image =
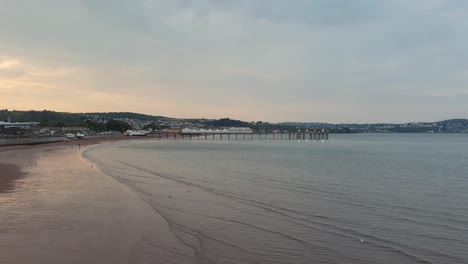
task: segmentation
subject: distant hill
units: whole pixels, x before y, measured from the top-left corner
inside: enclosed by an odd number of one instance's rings
[[[74,113],[58,112],[50,111],[46,110],[42,111],[14,111],[16,110],[10,111],[5,109],[0,111],[0,120],[4,121],[10,118],[12,122],[29,122],[27,121],[36,122],[53,122],[74,123],[78,123],[82,122],[86,119],[83,114]]]
[[[159,116],[155,116],[143,114],[127,112],[107,112],[85,113],[78,113],[58,112],[46,110],[40,111],[18,111],[14,110],[10,111],[5,109],[0,111],[0,120],[4,121],[10,118],[12,122],[25,122],[29,121],[34,122],[51,122],[76,123],[81,123],[86,121],[87,119],[99,117],[105,119],[124,119],[122,118],[135,119],[145,121],[156,121],[166,117]]]
[[[148,115],[144,114],[128,112],[95,112],[93,113],[86,113],[83,115],[88,116],[98,116],[103,117],[109,119],[124,119],[122,118],[134,119],[144,121],[158,121],[158,120],[167,118],[168,117],[158,116]]]
[[[336,133],[468,133],[468,119],[451,119],[435,122],[415,122],[398,124],[386,123],[362,124],[342,124],[320,123],[316,123],[286,122],[281,124],[293,126],[299,129],[301,128],[312,129],[321,127]]]
[[[135,127],[153,126],[157,123],[159,127],[169,127],[173,126],[180,127],[194,126],[199,127],[249,127],[256,131],[270,131],[274,130],[287,131],[295,131],[303,129],[326,129],[333,133],[468,133],[468,119],[453,119],[435,122],[418,122],[399,124],[384,123],[372,124],[338,124],[314,122],[287,122],[274,124],[260,121],[253,123],[227,118],[215,119],[186,119],[170,118],[162,116],[156,116],[130,112],[110,112],[76,113],[58,112],[46,110],[40,111],[10,111],[5,109],[0,111],[0,121],[4,121],[11,117],[11,122],[40,122],[44,126],[86,126],[92,129],[96,129],[109,121],[113,119],[129,124]]]
[[[207,124],[207,125],[217,127],[251,127],[252,124],[250,123],[238,120],[236,120],[228,118],[222,118],[218,120],[209,120],[204,123]]]
[[[288,126],[299,127],[304,127],[313,129],[324,128],[333,128],[337,126],[336,124],[319,122],[282,122],[284,123],[280,123],[280,124]]]

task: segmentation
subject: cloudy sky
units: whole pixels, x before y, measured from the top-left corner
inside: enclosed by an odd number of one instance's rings
[[[424,120],[430,121],[468,116],[468,1],[464,0],[146,0],[84,0],[80,1],[48,0],[0,0],[0,108],[24,110],[32,109],[80,112],[103,111],[129,111],[176,117],[235,118],[245,120],[355,122],[398,122]]]

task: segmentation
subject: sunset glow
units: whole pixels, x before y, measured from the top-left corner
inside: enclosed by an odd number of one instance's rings
[[[92,1],[2,1],[0,8],[0,108],[26,110],[30,109],[81,112],[106,111],[129,111],[176,117],[229,117],[247,120],[357,122],[432,120],[460,117],[468,111],[468,68],[465,49],[467,45],[468,5],[465,1],[327,1],[206,1],[202,2],[174,1],[114,1],[111,9],[105,4]]]

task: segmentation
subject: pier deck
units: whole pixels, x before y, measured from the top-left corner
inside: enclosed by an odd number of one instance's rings
[[[199,139],[210,140],[208,139],[215,140],[267,140],[329,140],[329,133],[325,131],[323,132],[312,132],[284,133],[156,133],[148,134],[147,136],[158,139],[194,139],[201,140]]]

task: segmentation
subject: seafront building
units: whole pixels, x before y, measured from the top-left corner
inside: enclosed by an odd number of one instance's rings
[[[217,133],[215,134],[222,133],[228,134],[230,133],[235,134],[235,133],[239,134],[248,133],[253,133],[253,131],[251,128],[243,127],[230,127],[232,128],[218,129],[214,129],[216,130],[210,129],[195,129],[185,128],[180,131],[184,134],[199,134],[201,133],[206,134],[210,134]]]
[[[21,122],[17,123],[7,122],[0,121],[0,132],[9,129],[21,129],[28,130],[37,129],[40,123],[38,122]]]
[[[85,132],[90,131],[90,129],[86,127],[82,127],[80,126],[78,127],[49,127],[47,128],[49,131],[53,131],[70,132]]]

